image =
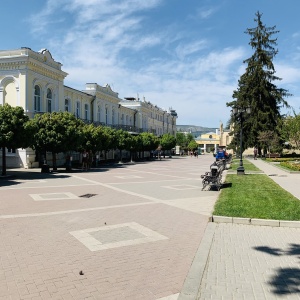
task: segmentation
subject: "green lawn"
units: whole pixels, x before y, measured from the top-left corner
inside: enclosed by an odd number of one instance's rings
[[[243,175],[227,174],[225,184],[221,191],[220,196],[215,206],[214,215],[235,217],[267,219],[284,220],[300,220],[300,201],[282,188],[266,175],[262,174],[249,174]],[[247,169],[245,160],[245,168]]]
[[[260,171],[259,169],[248,160],[247,159],[243,159],[243,165],[245,169],[245,172],[250,171]],[[232,160],[231,168],[232,170],[236,170],[239,166],[240,160],[235,158],[235,159]]]

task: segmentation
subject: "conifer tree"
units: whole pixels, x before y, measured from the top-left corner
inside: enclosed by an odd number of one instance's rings
[[[258,146],[260,152],[262,146],[259,141],[259,133],[266,131],[277,131],[282,118],[280,111],[281,107],[290,107],[284,98],[290,96],[287,90],[277,87],[274,82],[282,80],[274,74],[276,73],[273,63],[273,59],[277,55],[278,51],[275,47],[277,46],[277,38],[272,37],[279,32],[276,28],[276,26],[270,27],[265,26],[262,22],[262,14],[258,11],[254,20],[257,24],[257,27],[248,29],[244,32],[250,36],[250,40],[249,44],[254,51],[251,57],[242,62],[247,64],[245,72],[240,78],[238,84],[238,88],[233,93],[233,101],[226,104],[233,108],[235,107],[243,109],[248,107],[252,110],[250,114],[245,113],[241,114],[232,115],[231,121],[234,125],[234,137],[233,144],[238,145],[241,120],[239,119],[243,116],[243,148]]]

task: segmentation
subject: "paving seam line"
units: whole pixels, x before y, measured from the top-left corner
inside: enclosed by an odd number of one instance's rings
[[[208,258],[213,240],[217,224],[210,222],[207,225],[204,235],[201,241],[193,261],[187,276],[180,294],[179,295],[178,300],[197,300],[199,291],[202,279],[208,260]]]

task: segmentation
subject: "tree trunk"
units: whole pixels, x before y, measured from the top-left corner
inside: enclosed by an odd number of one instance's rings
[[[122,162],[122,150],[120,150],[120,157],[119,161]]]
[[[5,148],[7,147],[2,147],[2,176],[5,176],[6,174],[6,153]]]
[[[56,172],[57,168],[56,157],[56,153],[54,152],[52,152],[53,167],[53,171],[54,169]]]

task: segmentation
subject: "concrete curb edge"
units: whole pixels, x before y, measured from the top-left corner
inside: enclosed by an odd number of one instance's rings
[[[203,237],[201,241],[193,261],[187,276],[180,294],[179,295],[178,300],[195,300],[197,299],[203,275],[207,262],[211,247],[215,231],[216,224],[211,222],[208,223]]]
[[[239,218],[235,217],[217,216],[213,215],[212,218],[212,222],[217,223],[231,223],[238,224],[251,225],[262,226],[281,227],[300,228],[300,221],[294,221],[278,220],[274,220],[250,218]]]

